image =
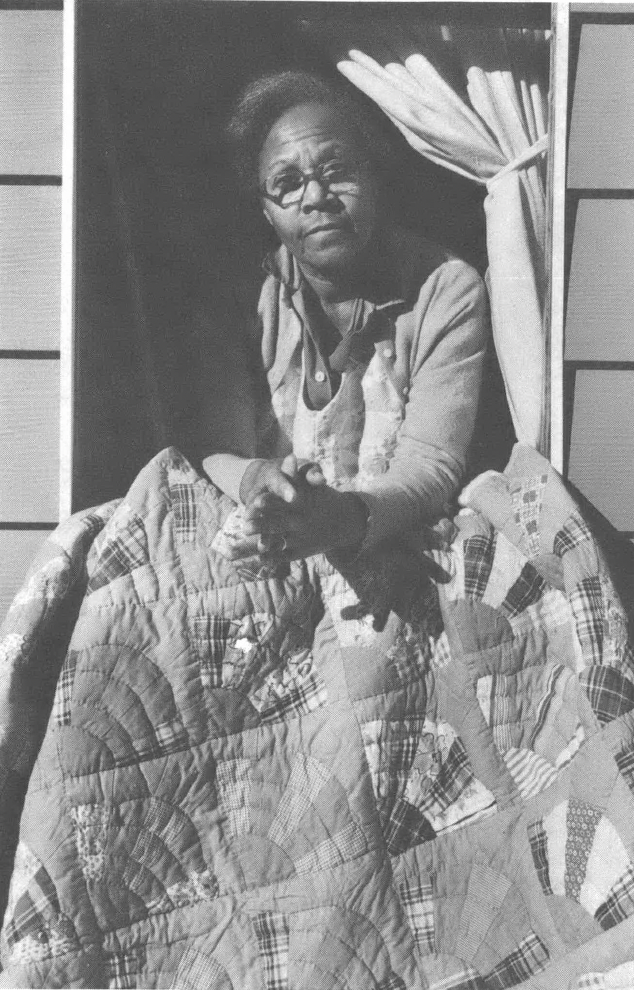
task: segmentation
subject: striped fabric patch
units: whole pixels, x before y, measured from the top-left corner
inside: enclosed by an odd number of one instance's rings
[[[474,968],[469,966],[450,976],[435,982],[430,985],[430,990],[487,990],[483,979]]]
[[[254,916],[253,921],[263,966],[265,981],[265,990],[288,990],[288,974],[290,938],[288,917],[280,912],[263,911]]]
[[[398,888],[399,897],[415,941],[422,955],[428,955],[436,952],[434,910],[434,888],[432,883],[421,883],[415,884],[401,883]]]
[[[606,930],[613,927],[634,914],[634,865],[631,865],[618,882],[612,888],[606,900],[595,912],[595,917],[599,924]]]
[[[492,529],[490,535],[475,535],[466,539],[463,544],[464,564],[464,587],[465,597],[482,599],[485,593],[493,565],[496,542],[496,534]]]
[[[521,983],[545,968],[549,960],[549,954],[547,948],[535,932],[530,932],[522,941],[514,952],[510,954],[498,964],[493,971],[484,978],[484,985],[487,990],[503,990]]]
[[[507,752],[503,753],[503,759],[522,797],[526,800],[540,793],[552,784],[557,779],[557,769],[537,754],[531,750],[525,749],[510,748]]]
[[[467,961],[472,960],[485,940],[493,919],[498,913],[511,887],[511,881],[485,863],[474,862],[470,875],[465,903],[460,921],[460,926],[454,954]]]
[[[547,853],[547,842],[546,833],[541,819],[527,826],[528,836],[533,860],[542,891],[546,895],[552,895],[553,891],[551,886]]]

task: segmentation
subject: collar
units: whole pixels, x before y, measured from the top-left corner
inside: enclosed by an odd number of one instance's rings
[[[383,234],[380,256],[389,257],[391,262],[390,269],[396,275],[380,272],[368,281],[367,289],[362,298],[372,304],[376,311],[402,308],[419,293],[421,284],[421,259],[430,274],[439,261],[430,267],[428,256],[442,251],[416,234],[391,226]],[[285,245],[280,245],[277,249],[268,253],[262,263],[262,267],[266,273],[276,279],[284,288],[287,301],[304,287],[306,281],[293,255]]]

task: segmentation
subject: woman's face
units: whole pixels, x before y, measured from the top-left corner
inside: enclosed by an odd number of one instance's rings
[[[279,118],[268,133],[259,157],[259,180],[261,188],[276,190],[301,183],[302,175],[323,168],[325,179],[323,183],[313,176],[305,185],[301,199],[285,207],[267,198],[263,199],[265,216],[281,240],[289,249],[307,275],[333,277],[351,272],[359,262],[375,231],[377,223],[377,186],[361,151],[344,119],[331,107],[317,103],[308,103],[290,109]],[[356,177],[354,184],[337,184],[336,176],[354,173]],[[329,175],[335,177],[332,189],[327,184]]]

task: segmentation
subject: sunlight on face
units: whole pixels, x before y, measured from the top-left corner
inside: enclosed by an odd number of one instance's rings
[[[268,198],[264,198],[264,214],[281,240],[290,250],[306,273],[334,276],[348,272],[358,264],[377,227],[377,191],[376,184],[358,142],[350,132],[350,126],[334,107],[318,103],[307,103],[290,109],[277,120],[266,137],[259,157],[259,180],[261,186],[273,191],[294,188],[303,183],[303,175],[318,170],[326,177],[323,183],[314,176],[307,181],[300,199],[285,208]],[[328,177],[342,175],[356,175],[356,183],[327,186]]]

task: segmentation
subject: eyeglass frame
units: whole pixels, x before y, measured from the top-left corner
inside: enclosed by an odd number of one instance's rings
[[[258,191],[262,197],[274,203],[281,209],[285,210],[292,206],[296,206],[301,205],[305,195],[308,184],[314,179],[317,181],[323,190],[336,196],[338,194],[333,192],[330,184],[321,173],[324,169],[328,168],[331,163],[326,163],[306,172],[298,168],[297,172],[302,178],[302,188],[298,199],[288,203],[285,205],[281,202],[282,194],[275,196],[268,192],[262,183],[258,185]],[[364,171],[363,165],[355,165],[354,169],[356,181],[357,185]]]

